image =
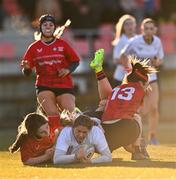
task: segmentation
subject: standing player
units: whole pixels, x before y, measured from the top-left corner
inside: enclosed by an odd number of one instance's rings
[[[134,55],[138,58],[143,59],[147,58],[150,59],[150,64],[155,67],[159,67],[162,64],[164,56],[163,49],[160,39],[156,36],[155,35],[156,31],[156,27],[154,22],[151,18],[148,18],[144,19],[141,25],[141,29],[142,33],[141,35],[137,36],[129,42],[129,44],[123,49],[122,56],[121,55],[122,60],[127,67],[129,65],[127,56],[130,55]],[[142,112],[143,116],[149,113],[150,117],[149,116],[150,121],[149,134],[149,143],[154,145],[158,144],[156,137],[157,128],[159,116],[158,108],[159,98],[159,92],[157,79],[157,75],[158,74],[155,73],[151,74],[149,79],[152,90],[147,92],[144,103],[144,107]]]
[[[123,60],[121,63],[120,58],[121,51],[129,41],[131,38],[135,36],[136,26],[136,21],[134,17],[130,15],[126,14],[127,15],[123,15],[119,20],[116,25],[116,33],[115,38],[112,43],[114,47],[113,54],[114,63],[117,64],[116,68],[114,73],[115,85],[116,86],[121,84],[124,77],[128,70],[127,68],[126,70],[123,64]]]
[[[141,125],[137,119],[136,114],[142,102],[146,91],[149,84],[148,81],[148,75],[157,71],[153,68],[147,65],[148,61],[141,62],[137,59],[131,58],[132,71],[126,77],[126,82],[124,81],[122,85],[117,87],[113,89],[110,84],[103,71],[102,67],[104,55],[104,50],[100,49],[95,53],[95,57],[92,61],[90,65],[95,71],[98,81],[98,89],[100,97],[100,103],[101,107],[97,108],[97,113],[102,120],[102,126],[105,132],[105,136],[108,142],[111,151],[112,151],[122,146],[124,147],[134,143],[140,134],[140,129]],[[136,160],[148,158],[143,156],[140,150],[139,145],[140,142],[138,141],[132,154],[132,159]],[[104,109],[102,109],[102,105],[105,101],[105,105],[106,104]]]
[[[39,25],[40,30],[41,38],[40,40],[36,41],[29,46],[23,58],[21,65],[23,74],[27,76],[32,73],[32,69],[36,68],[35,69],[37,77],[36,80],[36,90],[38,102],[41,104],[49,119],[59,119],[59,113],[58,109],[62,110],[65,109],[69,110],[71,113],[75,107],[75,98],[73,90],[73,85],[72,81],[71,74],[77,67],[79,64],[79,58],[72,48],[63,40],[54,35],[56,29],[56,25],[55,18],[52,16],[47,14],[42,16],[41,16],[39,20],[40,26]]]

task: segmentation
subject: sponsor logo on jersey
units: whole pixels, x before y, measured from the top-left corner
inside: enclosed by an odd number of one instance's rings
[[[36,145],[35,148],[37,150],[39,150],[40,146],[41,145]]]
[[[43,49],[41,48],[36,50],[38,51],[36,52],[41,53]]]
[[[57,47],[55,47],[54,46],[53,51],[57,51]]]
[[[59,51],[59,52],[63,52],[64,48],[65,47],[54,47],[53,50],[54,52]]]
[[[64,48],[65,47],[58,47],[58,51],[63,52]]]
[[[45,65],[50,65],[57,64],[61,64],[62,61],[60,60],[52,60],[46,61],[46,60],[42,62],[38,62],[38,63],[40,66]]]

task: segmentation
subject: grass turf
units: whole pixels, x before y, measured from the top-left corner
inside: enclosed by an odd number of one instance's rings
[[[85,165],[81,164],[73,164],[69,165],[55,166],[51,164],[45,164],[37,166],[29,167],[31,166],[23,166],[20,161],[20,157],[19,153],[12,155],[7,152],[7,148],[10,143],[14,140],[15,131],[7,130],[0,131],[0,179],[172,179],[176,179],[176,123],[162,123],[159,127],[159,136],[160,145],[156,146],[148,146],[148,150],[151,157],[151,161],[134,161],[130,160],[132,156],[121,148],[113,152],[113,162],[104,164],[98,164],[94,165],[90,164]]]

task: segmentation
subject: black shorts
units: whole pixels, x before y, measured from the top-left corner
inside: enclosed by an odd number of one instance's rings
[[[121,147],[126,146],[135,142],[138,137],[140,133],[140,128],[138,124],[135,120],[122,119],[122,120],[116,122],[111,124],[105,124],[101,123],[102,126],[105,132],[105,136],[111,152]],[[101,111],[88,111],[83,113],[91,117],[95,117],[101,120],[101,119],[103,112]]]
[[[63,94],[70,94],[74,95],[74,91],[73,88],[53,88],[42,86],[36,86],[36,94],[38,95],[40,92],[48,90],[52,92],[57,96],[59,96]]]
[[[105,136],[111,152],[114,150],[115,150],[120,147],[126,146],[135,142],[138,137],[140,133],[140,128],[138,124],[135,120],[131,120],[123,119],[121,120],[116,122],[112,124],[102,124],[102,126],[105,132]]]

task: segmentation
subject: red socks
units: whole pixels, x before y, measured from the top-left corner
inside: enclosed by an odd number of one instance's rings
[[[62,127],[60,120],[60,116],[58,115],[51,115],[53,116],[48,116],[48,119],[50,127],[54,128],[52,129],[57,129]]]

